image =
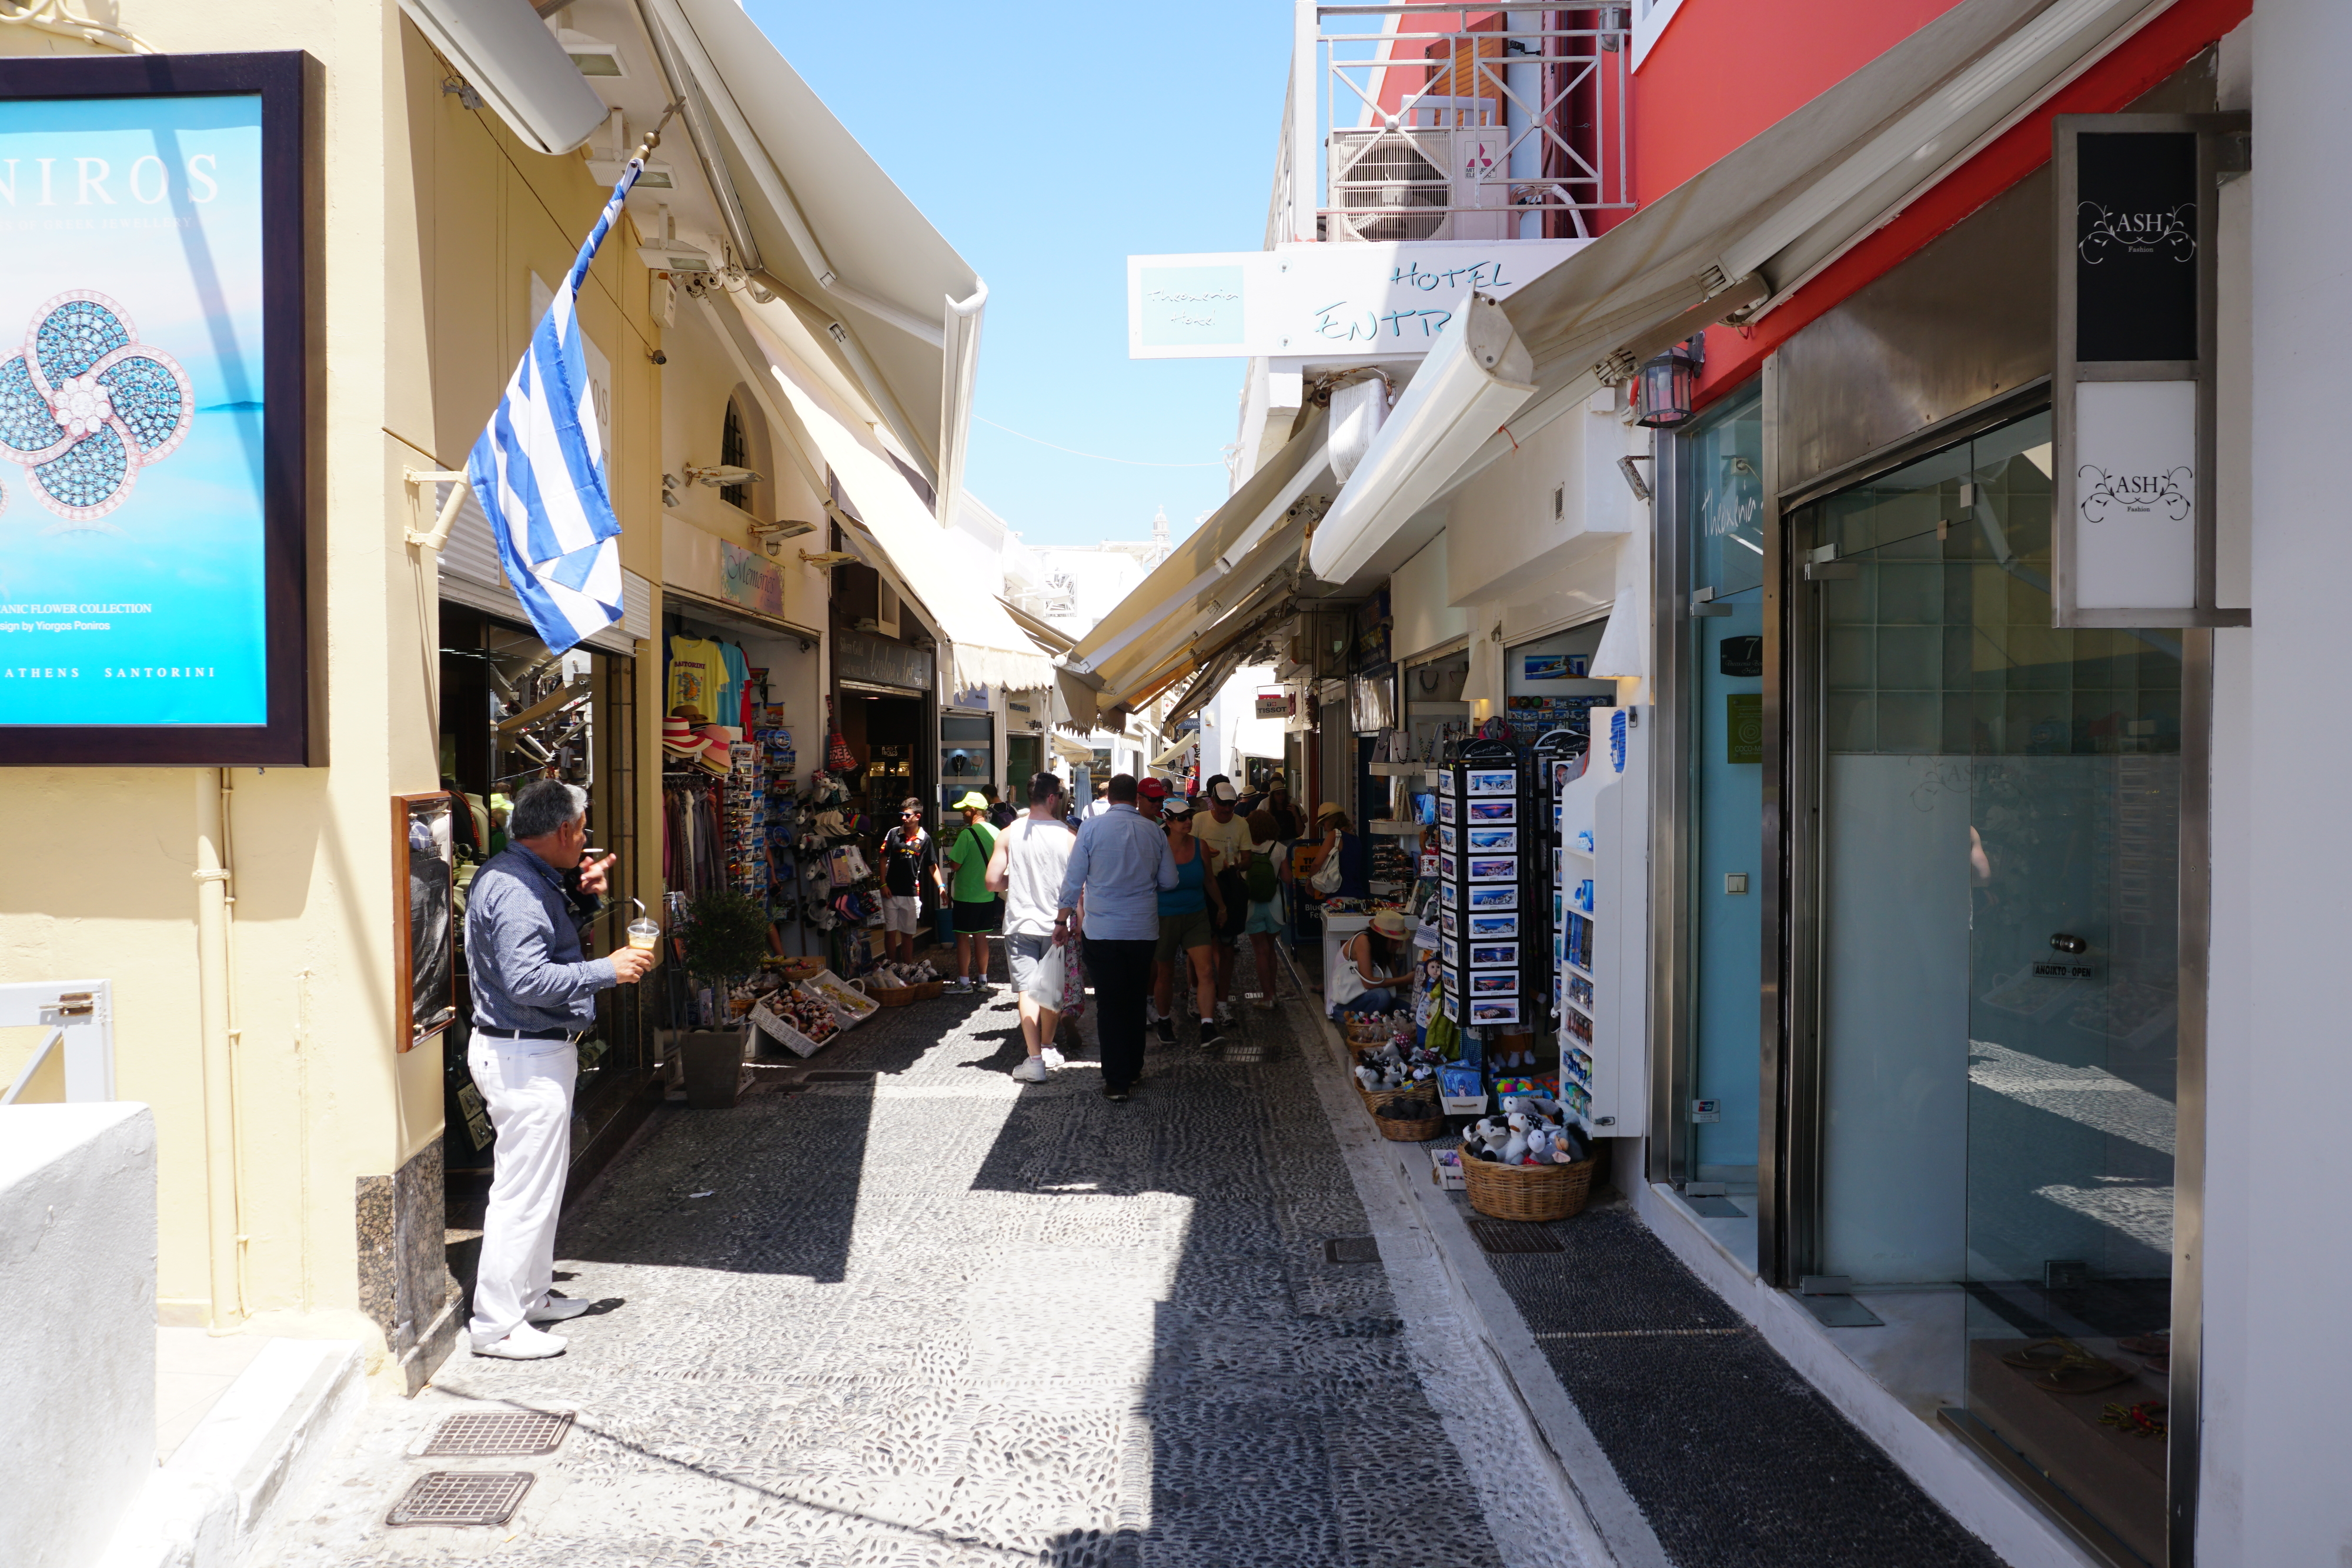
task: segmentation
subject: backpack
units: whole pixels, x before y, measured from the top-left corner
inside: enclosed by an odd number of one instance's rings
[[[1248,857],[1244,870],[1244,883],[1248,897],[1252,903],[1265,903],[1274,898],[1278,891],[1278,875],[1269,852],[1254,852]]]

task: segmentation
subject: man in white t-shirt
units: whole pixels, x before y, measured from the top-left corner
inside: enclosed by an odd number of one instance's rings
[[[1068,960],[1053,941],[1062,884],[1076,835],[1062,816],[1062,785],[1051,772],[1038,772],[1030,782],[1028,812],[1001,831],[984,876],[988,889],[1004,894],[1003,928],[1010,979],[1016,997],[1027,1056],[1011,1074],[1022,1082],[1044,1082],[1049,1074],[1043,1052],[1055,1038],[1062,1009],[1044,1008],[1029,995],[1045,965],[1063,966]]]

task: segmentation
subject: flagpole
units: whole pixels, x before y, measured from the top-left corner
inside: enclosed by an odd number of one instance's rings
[[[404,482],[412,486],[446,482],[452,486],[437,515],[436,525],[428,533],[410,528],[404,529],[404,543],[423,551],[438,552],[444,549],[464,503],[472,489],[469,475],[462,470],[424,470],[404,468]],[[667,106],[655,126],[649,130],[627,162],[641,165],[660,143],[662,131],[685,104],[683,96]]]

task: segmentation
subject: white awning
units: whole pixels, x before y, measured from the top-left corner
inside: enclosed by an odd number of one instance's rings
[[[735,0],[638,0],[649,29],[666,48],[666,64],[691,90],[688,123],[707,161],[728,189],[719,196],[745,270],[838,318],[841,352],[918,466],[933,482],[942,524],[961,484],[986,287],[791,67]]]
[[[541,153],[559,154],[576,149],[606,122],[607,107],[528,0],[400,0],[402,11],[526,145]]]
[[[835,515],[846,532],[871,541],[946,644],[945,671],[951,688],[987,685],[1024,691],[1055,685],[1055,665],[999,601],[1002,568],[966,535],[940,530],[905,476],[871,436],[860,436],[815,392],[802,385],[787,367],[788,359],[730,306],[703,301],[720,338],[784,436],[789,455],[811,465],[803,476],[821,497],[828,490],[818,466],[831,469],[855,515]]]
[[[1962,0],[1958,5],[1499,303],[1535,366],[1534,391],[1510,415],[1510,432],[1491,434],[1466,457],[1445,437],[1462,414],[1460,398],[1401,402],[1332,508],[1333,540],[1317,539],[1316,565],[1378,569],[1381,547],[1444,495],[1601,387],[1629,378],[1639,361],[1723,319],[1761,317],[2155,14],[2144,0]],[[1433,354],[1407,391],[1407,400],[1444,357]],[[1376,462],[1382,453],[1417,455],[1419,463]]]
[[[1101,685],[1108,702],[1138,700],[1128,682],[1165,664],[1186,642],[1234,610],[1280,570],[1296,565],[1304,520],[1288,515],[1308,490],[1330,484],[1325,438],[1328,415],[1318,411],[1290,441],[1081,639],[1062,662]]]

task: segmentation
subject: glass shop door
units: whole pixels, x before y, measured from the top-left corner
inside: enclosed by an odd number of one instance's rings
[[[2053,631],[2050,605],[2051,434],[2046,413],[2007,425],[1804,508],[1792,517],[1791,546],[1815,553],[1813,682],[1819,725],[1818,1220],[1811,1270],[1852,1276],[1862,1301],[1896,1327],[1950,1343],[1929,1394],[1979,1445],[2054,1485],[2115,1562],[2164,1563],[2176,1050],[2181,652],[2178,631]]]

